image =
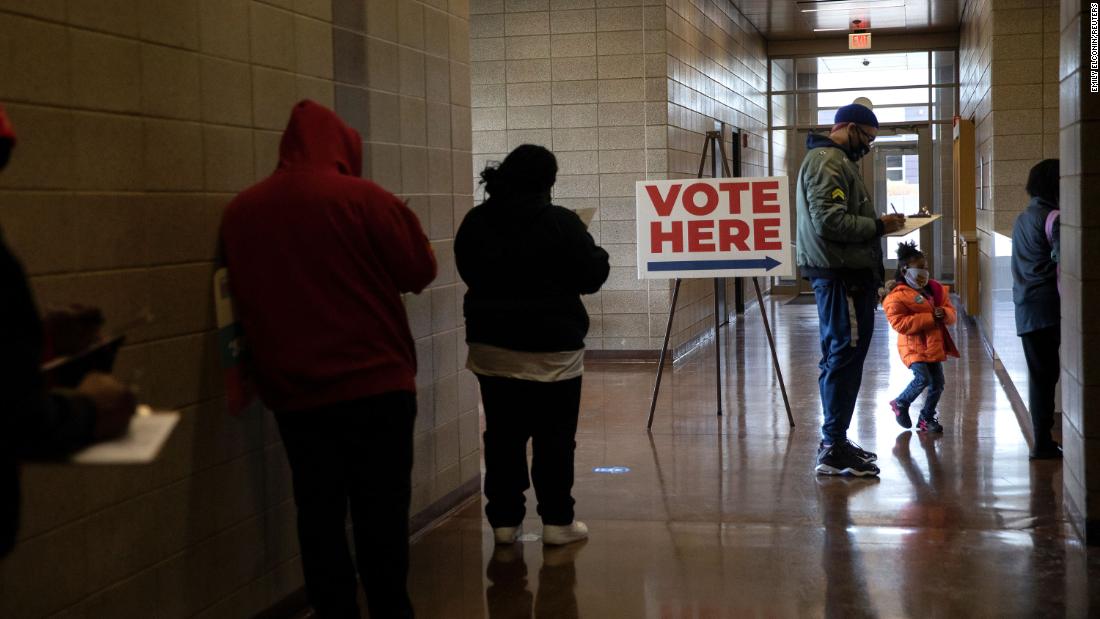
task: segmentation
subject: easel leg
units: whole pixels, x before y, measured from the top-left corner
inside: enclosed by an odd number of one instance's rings
[[[715,277],[714,282],[714,309],[715,355],[717,416],[722,417],[722,374],[721,367],[722,351],[720,338],[721,316],[719,315],[720,307],[719,299],[721,280]]]
[[[662,378],[664,362],[667,354],[672,326],[677,304],[678,295],[681,283],[681,279],[677,278],[675,281],[674,292],[671,303],[670,312],[667,323],[666,330],[660,355],[658,368],[652,395],[651,405],[647,425],[647,430],[651,429],[653,423],[655,410]]]
[[[778,358],[773,336],[757,277],[752,277],[753,282],[760,312],[762,317],[770,348],[773,361],[773,365],[779,381],[787,416],[791,427],[795,427],[786,389],[784,380]]]

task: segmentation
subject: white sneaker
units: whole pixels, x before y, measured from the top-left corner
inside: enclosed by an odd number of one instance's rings
[[[552,525],[544,525],[542,538],[545,545],[563,545],[586,539],[588,536],[588,529],[584,522],[575,521],[571,524],[566,526]]]
[[[516,542],[521,527],[500,527],[493,529],[495,542],[497,544],[511,544]]]

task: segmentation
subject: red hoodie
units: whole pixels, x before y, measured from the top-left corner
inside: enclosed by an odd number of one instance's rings
[[[332,111],[312,101],[301,101],[295,107],[281,141],[278,167],[270,177],[239,194],[223,213],[221,235],[235,308],[248,344],[259,394],[268,407],[278,412],[312,408],[393,391],[415,391],[416,358],[414,346],[400,293],[418,293],[436,277],[436,263],[429,243],[415,215],[401,200],[372,182],[361,178],[361,138]]]
[[[14,146],[16,142],[16,137],[12,126],[2,105],[0,105],[0,139],[6,140],[10,140],[12,146]]]

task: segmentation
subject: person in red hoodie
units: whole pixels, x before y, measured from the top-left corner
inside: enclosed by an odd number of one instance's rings
[[[225,210],[221,226],[221,240],[234,304],[248,350],[248,365],[261,400],[275,415],[291,467],[307,599],[321,617],[358,617],[355,571],[345,537],[345,518],[350,504],[359,574],[372,617],[411,617],[413,613],[406,586],[415,396],[416,357],[401,293],[418,293],[435,278],[437,262],[415,214],[398,198],[371,181],[360,178],[362,158],[361,137],[330,110],[310,100],[296,104],[281,140],[278,167],[270,177],[240,193]]]

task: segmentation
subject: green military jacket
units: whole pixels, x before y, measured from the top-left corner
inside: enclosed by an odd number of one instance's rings
[[[796,263],[804,273],[819,269],[841,269],[848,272],[868,270],[881,280],[882,256],[878,219],[868,192],[857,167],[827,136],[811,135],[808,144],[809,150],[798,172],[796,201],[797,217]]]

